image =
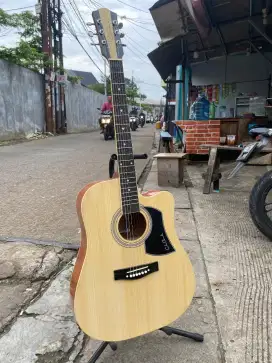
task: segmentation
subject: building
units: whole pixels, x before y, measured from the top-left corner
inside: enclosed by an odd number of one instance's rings
[[[81,71],[75,70],[67,70],[67,72],[68,76],[75,77],[82,77],[81,84],[86,87],[90,85],[97,84],[99,83],[93,74],[94,73]]]

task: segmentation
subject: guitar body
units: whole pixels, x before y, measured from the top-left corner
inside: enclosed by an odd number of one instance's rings
[[[86,334],[95,339],[107,341],[120,341],[136,337],[153,331],[171,323],[184,313],[190,304],[194,293],[195,284],[192,266],[176,234],[174,224],[174,201],[172,195],[167,192],[151,193],[147,196],[139,195],[140,209],[142,220],[138,223],[143,225],[131,240],[127,240],[119,233],[121,213],[120,188],[120,178],[90,184],[79,193],[77,204],[78,213],[81,225],[82,240],[80,249],[71,282],[71,294],[73,298],[75,317],[80,327]]]

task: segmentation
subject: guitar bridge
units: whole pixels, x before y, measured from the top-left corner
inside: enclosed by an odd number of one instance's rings
[[[155,272],[159,271],[159,266],[157,261],[153,263],[143,265],[135,266],[123,269],[117,270],[114,271],[114,279],[117,280],[134,280],[143,278]]]

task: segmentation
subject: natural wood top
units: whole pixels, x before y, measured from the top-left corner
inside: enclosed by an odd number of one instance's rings
[[[244,149],[241,147],[235,146],[231,146],[215,144],[203,144],[199,146],[202,148],[215,148],[219,149],[234,150],[239,150],[237,151]]]
[[[154,158],[165,158],[172,159],[170,158],[176,159],[181,158],[185,158],[187,154],[185,153],[159,153],[154,156]]]
[[[240,151],[244,149],[242,147],[234,146],[230,146],[215,144],[203,144],[199,146],[202,148],[216,148],[220,150],[220,149],[225,150],[235,150]],[[265,148],[260,151],[263,153],[272,152],[272,148]]]

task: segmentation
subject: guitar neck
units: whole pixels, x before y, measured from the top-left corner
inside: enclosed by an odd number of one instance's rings
[[[124,214],[136,213],[140,211],[139,202],[137,184],[136,174],[134,160],[132,143],[128,110],[126,94],[124,73],[123,68],[123,64],[121,60],[109,60],[110,71],[111,79],[112,95],[116,141],[120,181],[122,205],[122,209]]]

